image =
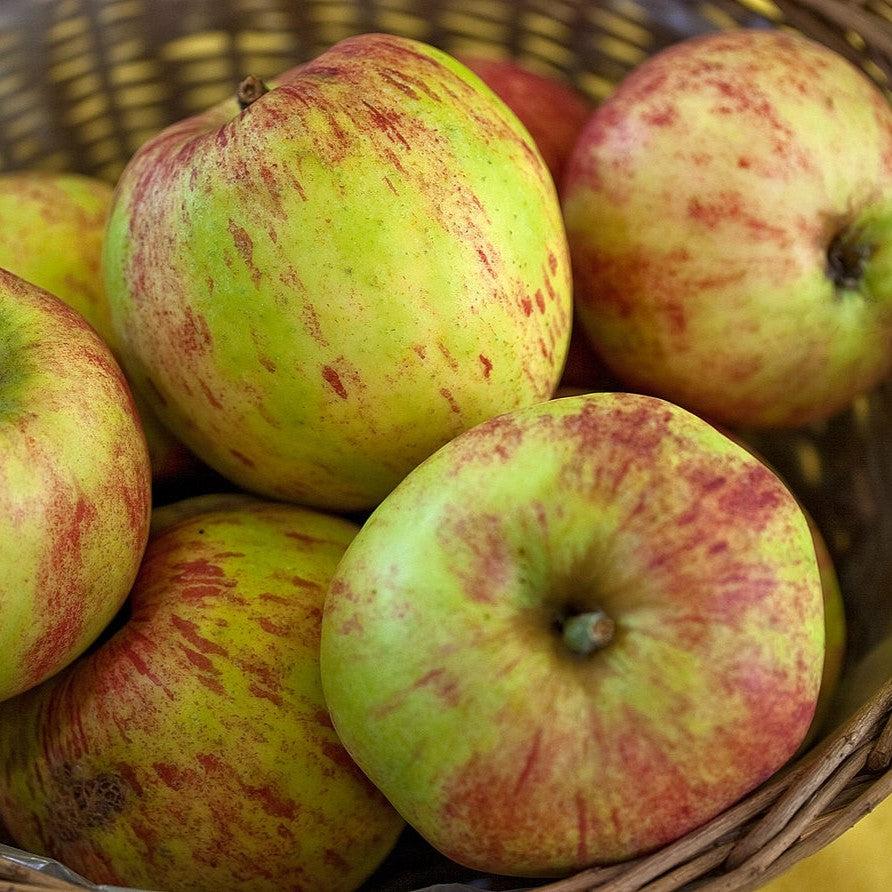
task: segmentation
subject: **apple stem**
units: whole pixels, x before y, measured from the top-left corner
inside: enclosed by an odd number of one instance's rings
[[[237,99],[240,107],[243,111],[263,95],[269,91],[267,85],[259,78],[253,75],[248,75],[239,85],[237,91]]]
[[[827,252],[828,265],[827,274],[838,288],[848,290],[856,289],[860,286],[869,260],[873,251],[873,246],[859,238],[859,233],[850,229],[844,229],[836,235],[829,245]]]
[[[569,617],[563,622],[562,633],[564,644],[574,653],[585,656],[603,648],[610,644],[614,637],[616,629],[615,623],[603,610],[596,610]]]

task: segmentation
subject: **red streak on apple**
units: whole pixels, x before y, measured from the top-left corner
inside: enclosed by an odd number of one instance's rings
[[[349,397],[347,391],[343,384],[339,375],[334,369],[327,365],[322,367],[322,375],[325,380],[337,394],[342,399],[346,400]]]

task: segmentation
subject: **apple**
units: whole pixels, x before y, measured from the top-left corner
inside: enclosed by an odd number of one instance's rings
[[[343,558],[329,589],[323,622],[321,660],[323,685],[336,730],[353,758],[411,824],[448,857],[477,869],[513,875],[546,875],[628,858],[671,841],[720,812],[776,771],[796,751],[812,720],[821,677],[823,622],[821,587],[809,527],[793,496],[766,467],[700,419],[671,404],[646,396],[609,393],[562,399],[498,417],[460,436],[415,470],[372,515]]]
[[[403,825],[400,818],[354,765],[338,741],[325,708],[319,674],[319,638],[325,589],[357,527],[346,521],[294,507],[257,503],[197,514],[153,536],[131,597],[131,616],[117,634],[57,678],[0,708],[0,816],[21,846],[56,858],[95,882],[167,890],[350,890],[356,888],[390,850]]]
[[[849,61],[794,33],[744,30],[691,39],[650,58],[630,75],[588,121],[569,163],[563,191],[565,220],[573,258],[578,315],[599,355],[631,387],[657,393],[718,421],[766,427],[790,426],[829,416],[883,377],[892,364],[892,112],[885,97]]]
[[[559,207],[549,173],[521,123],[474,75],[445,53],[415,41],[384,35],[365,35],[342,41],[311,63],[289,71],[268,86],[248,77],[235,98],[169,128],[138,151],[119,182],[103,260],[114,322],[133,376],[152,395],[160,416],[206,462],[242,487],[276,498],[347,510],[376,505],[410,469],[455,435],[488,417],[551,397],[564,361],[572,314],[569,262]]]
[[[569,84],[531,71],[512,60],[499,60],[468,56],[459,56],[460,61],[476,74],[514,112],[533,138],[558,187],[562,183],[564,168],[582,129],[595,107],[589,100]]]
[[[0,268],[0,586],[0,701],[42,682],[83,652],[119,609],[133,583],[147,539],[150,507],[150,474],[145,443],[126,382],[107,347],[81,317],[52,296]]]
[[[0,175],[0,266],[56,296],[83,316],[115,352],[119,351],[112,332],[109,307],[102,287],[101,254],[106,222],[113,195],[111,187],[102,181],[79,175],[27,171]],[[160,483],[172,481],[194,471],[197,466],[195,459],[164,427],[138,393],[134,393],[146,437],[154,479]]]

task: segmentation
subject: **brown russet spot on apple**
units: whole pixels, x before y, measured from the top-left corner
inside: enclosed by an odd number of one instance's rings
[[[492,361],[488,357],[481,353],[478,357],[483,369],[483,375],[485,378],[489,378],[493,367]]]
[[[126,806],[128,794],[127,784],[116,775],[105,771],[91,776],[81,764],[64,762],[52,771],[51,782],[56,792],[48,818],[47,832],[59,840],[70,843],[79,840],[85,830],[108,826]]]

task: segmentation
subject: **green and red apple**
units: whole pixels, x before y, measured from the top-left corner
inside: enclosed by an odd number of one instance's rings
[[[594,863],[622,860],[670,842],[725,809],[776,771],[800,746],[814,714],[823,660],[823,614],[821,586],[809,527],[793,496],[770,470],[702,420],[660,399],[628,394],[598,394],[558,400],[496,418],[458,437],[414,471],[376,510],[348,550],[329,588],[322,631],[322,683],[336,729],[354,759],[408,821],[447,856],[480,870],[519,875],[559,874]]]
[[[564,230],[551,176],[526,131],[509,109],[461,64],[433,47],[385,34],[351,38],[267,85],[248,78],[236,98],[169,128],[137,152],[120,181],[108,229],[104,265],[114,324],[131,372],[165,422],[208,464],[243,487],[276,498],[345,509],[376,505],[413,467],[458,433],[499,413],[549,398],[560,376],[571,325],[571,278]]]
[[[319,641],[325,590],[357,527],[346,521],[297,508],[255,501],[185,517],[152,538],[131,598],[131,616],[115,635],[60,676],[0,708],[0,814],[20,846],[55,857],[95,882],[164,890],[353,890],[371,873],[393,845],[403,823],[352,762],[337,739],[325,707],[319,671]]]
[[[792,426],[828,416],[883,378],[892,363],[892,111],[883,93],[848,61],[806,38],[788,33],[746,30],[696,38],[665,50],[636,69],[589,120],[569,163],[562,196],[576,284],[576,311],[599,355],[628,385],[654,392],[719,421],[757,426]]]
[[[151,479],[146,446],[127,384],[108,348],[81,317],[52,296],[0,268],[0,574],[0,701],[26,690],[63,668],[89,646],[122,605],[135,577],[148,535]]]
[[[118,345],[113,335],[109,308],[102,285],[101,256],[107,218],[113,194],[110,186],[100,180],[73,174],[58,174],[30,171],[0,175],[0,266],[56,296],[83,316],[114,351],[118,352]],[[195,459],[166,429],[138,393],[134,393],[147,442],[155,482],[168,482],[196,469]]]

